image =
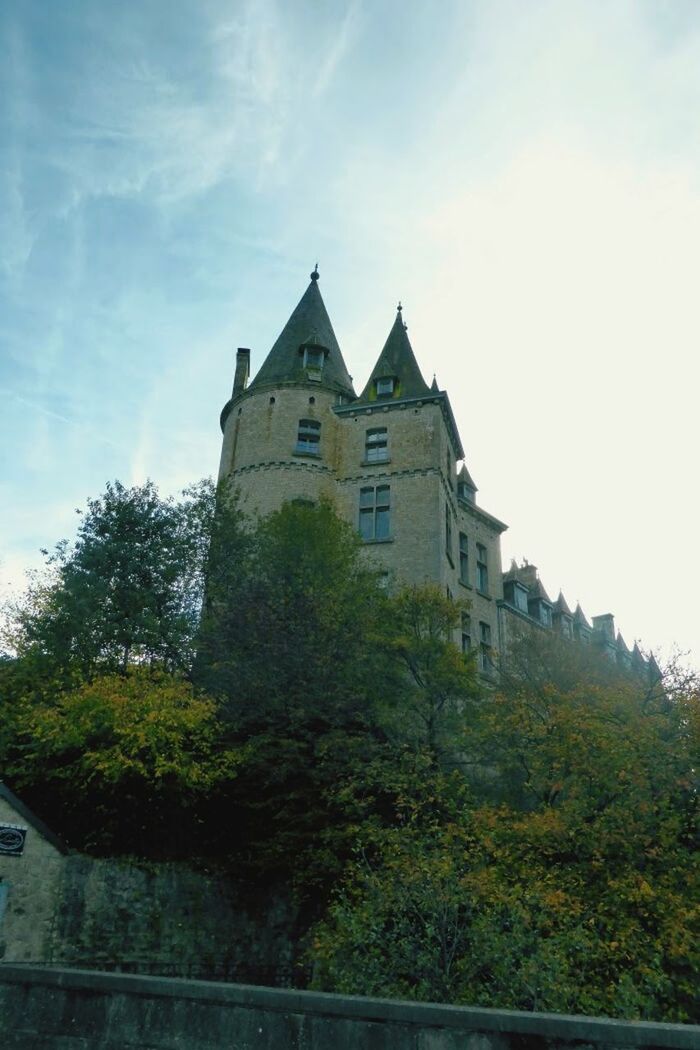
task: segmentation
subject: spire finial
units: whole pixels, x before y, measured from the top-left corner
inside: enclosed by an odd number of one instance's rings
[[[312,282],[316,283],[319,279],[318,262],[316,262],[314,269],[310,275],[310,278]]]
[[[399,301],[397,307],[397,312],[400,314],[402,311],[402,305],[401,301]]]

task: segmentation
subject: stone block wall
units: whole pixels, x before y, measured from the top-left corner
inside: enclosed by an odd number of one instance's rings
[[[294,980],[292,932],[296,913],[280,891],[256,902],[247,898],[229,877],[193,869],[184,864],[147,864],[129,860],[99,859],[74,854],[66,859],[56,897],[56,907],[47,959],[69,965],[111,969],[116,966],[127,971],[251,980],[288,984]]]
[[[699,1050],[700,1027],[616,1021],[605,1019],[413,1003],[264,988],[72,971],[0,966],[0,1015],[3,1020],[3,1050],[211,1050],[229,1047],[239,1050],[575,1050],[662,1050]]]

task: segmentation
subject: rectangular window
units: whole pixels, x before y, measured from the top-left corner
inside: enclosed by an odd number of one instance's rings
[[[394,377],[384,377],[376,379],[376,390],[377,396],[389,396],[393,394],[394,390]]]
[[[471,619],[469,614],[463,612],[461,623],[461,644],[462,652],[466,654],[471,650]]]
[[[388,460],[388,442],[387,427],[369,429],[366,431],[365,452],[365,462],[384,462]]]
[[[320,435],[321,423],[314,420],[302,419],[299,423],[296,448],[296,452],[316,455],[320,455]]]
[[[484,622],[479,622],[480,637],[479,658],[479,668],[482,672],[487,673],[491,671],[493,667],[491,656],[491,629],[490,625]]]
[[[459,539],[460,581],[465,584],[469,584],[469,565],[468,542],[468,538],[466,534],[460,532]]]
[[[516,608],[525,613],[528,613],[528,594],[527,589],[516,583],[513,588],[514,598],[514,603]]]
[[[322,348],[304,347],[303,364],[305,368],[316,369],[321,370],[324,362],[324,352]]]
[[[549,627],[552,623],[552,617],[551,608],[547,605],[541,601],[540,606],[540,620],[542,624]]]
[[[365,540],[380,540],[389,538],[390,530],[390,487],[386,485],[374,487],[363,487],[360,491],[360,499],[359,522],[361,537]]]
[[[449,504],[445,504],[445,545],[447,557],[452,565],[452,530],[451,513]]]
[[[477,551],[476,574],[476,585],[478,590],[484,593],[488,593],[488,574],[487,551],[486,547],[480,543],[475,546]]]

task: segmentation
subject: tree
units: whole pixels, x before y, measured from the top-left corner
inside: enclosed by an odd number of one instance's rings
[[[515,682],[509,695],[496,694],[473,711],[467,739],[478,775],[469,774],[471,799],[448,819],[435,817],[435,803],[419,804],[408,827],[361,832],[355,861],[337,890],[325,922],[316,927],[313,949],[317,987],[355,993],[435,999],[491,1006],[692,1021],[700,1019],[695,991],[700,975],[700,870],[698,866],[697,748],[700,701],[696,685],[673,695],[644,681],[616,676],[606,684],[573,683],[566,672],[567,689],[537,676]]]
[[[377,574],[361,561],[359,537],[328,505],[288,504],[255,527],[240,531],[228,500],[224,500],[212,543],[207,586],[207,606],[200,637],[197,682],[219,698],[234,739],[246,750],[246,760],[240,770],[232,816],[237,828],[238,862],[249,866],[259,878],[293,874],[306,886],[331,879],[341,867],[348,822],[336,794],[337,784],[384,743],[377,710],[393,673],[375,639],[387,599],[378,585]]]
[[[404,587],[389,604],[389,613],[385,622],[384,644],[389,657],[403,675],[400,690],[400,702],[394,706],[393,733],[399,740],[411,737],[432,756],[435,762],[458,761],[462,738],[462,728],[468,717],[468,709],[482,694],[477,678],[473,655],[467,658],[451,640],[460,623],[464,608],[433,585]]]
[[[38,659],[53,669],[77,668],[82,674],[124,672],[130,665],[146,663],[170,669],[187,670],[192,662],[194,640],[201,608],[205,560],[214,508],[214,490],[207,481],[184,492],[181,502],[161,498],[152,482],[129,489],[115,481],[100,498],[89,500],[74,543],[62,542],[47,559],[53,575],[33,585],[11,618],[11,642],[19,658]]]
[[[185,856],[206,851],[203,809],[207,801],[234,779],[242,756],[227,743],[225,727],[218,717],[215,701],[197,694],[183,678],[158,670],[132,668],[126,674],[101,676],[42,702],[25,702],[15,722],[15,737],[5,753],[4,775],[73,846],[99,852],[131,853],[142,856]]]

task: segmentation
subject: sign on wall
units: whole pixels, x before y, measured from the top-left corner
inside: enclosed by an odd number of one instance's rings
[[[8,823],[0,823],[0,856],[19,856],[23,853],[27,831],[26,827]]]

